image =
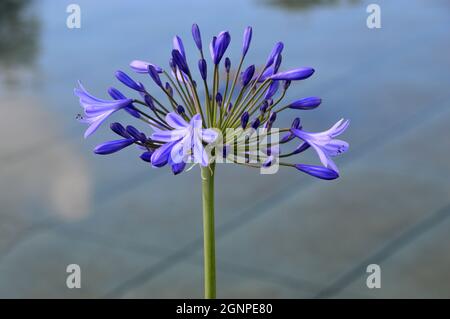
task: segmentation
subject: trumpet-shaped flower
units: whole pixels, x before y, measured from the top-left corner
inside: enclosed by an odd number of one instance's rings
[[[192,117],[189,123],[176,113],[172,112],[167,114],[165,119],[167,123],[174,130],[157,130],[152,134],[151,138],[156,141],[164,142],[166,144],[155,151],[151,158],[151,162],[158,164],[169,160],[169,154],[173,164],[185,163],[188,159],[192,158],[194,163],[198,163],[202,166],[207,166],[209,163],[208,155],[203,145],[203,141],[208,144],[213,142],[218,138],[218,133],[212,129],[203,129],[201,116],[198,114]]]
[[[132,99],[123,98],[125,99],[108,100],[100,99],[95,97],[85,90],[81,83],[79,83],[79,87],[74,90],[75,95],[79,97],[80,104],[83,107],[85,116],[81,117],[80,120],[81,122],[89,124],[88,128],[85,132],[84,136],[87,137],[96,131],[101,124],[111,115],[115,112],[132,104]]]
[[[336,137],[345,131],[349,124],[348,120],[341,119],[329,129],[323,132],[315,133],[306,132],[300,129],[293,129],[291,130],[294,135],[310,145],[315,150],[318,155],[320,160],[324,166],[339,173],[339,170],[331,158],[343,153],[347,151],[349,147],[349,143],[335,138]]]

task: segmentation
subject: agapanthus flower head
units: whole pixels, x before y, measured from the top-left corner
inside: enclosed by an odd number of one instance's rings
[[[150,79],[153,84],[151,90],[121,70],[116,72],[116,78],[124,85],[135,91],[136,98],[129,98],[116,88],[110,87],[107,92],[113,100],[99,99],[87,92],[81,84],[74,90],[85,112],[80,121],[90,124],[84,135],[89,136],[110,116],[123,109],[146,126],[149,132],[142,132],[132,125],[125,126],[113,122],[110,129],[121,138],[100,144],[94,149],[94,153],[103,155],[115,153],[133,145],[140,151],[140,158],[154,167],[169,166],[174,174],[181,174],[189,164],[205,167],[218,161],[218,155],[223,155],[227,161],[252,167],[269,168],[274,165],[290,167],[315,177],[329,180],[339,177],[339,170],[332,159],[348,150],[348,143],[335,138],[345,131],[349,124],[349,120],[341,120],[324,132],[311,132],[304,129],[299,117],[294,118],[288,127],[274,128],[286,117],[278,117],[279,113],[289,111],[296,116],[298,112],[317,108],[323,101],[317,96],[301,97],[283,106],[284,96],[293,82],[309,78],[314,72],[313,67],[300,67],[284,71],[282,64],[283,42],[277,42],[270,52],[266,61],[254,63],[244,63],[253,35],[252,27],[245,28],[239,63],[232,64],[231,58],[224,56],[231,42],[231,35],[226,30],[213,37],[210,43],[211,64],[204,55],[200,30],[197,24],[192,25],[193,40],[198,50],[197,68],[190,69],[183,41],[178,35],[173,38],[169,62],[170,70],[166,72],[156,64],[134,59],[129,65],[138,75],[147,74],[141,81]],[[301,163],[297,160],[289,162],[284,161],[309,150],[315,152],[322,166]],[[251,147],[259,144],[260,138],[255,134],[263,130],[266,137],[280,133],[278,138],[257,149],[258,156],[254,159],[249,157],[256,152]],[[285,145],[290,142],[297,143],[288,152],[284,150]],[[159,90],[165,98],[160,98],[154,90]],[[208,84],[208,71],[212,80]],[[243,154],[238,154],[240,148],[244,149]],[[239,157],[246,159],[239,163]]]

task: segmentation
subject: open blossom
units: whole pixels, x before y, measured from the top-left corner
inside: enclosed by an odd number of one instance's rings
[[[111,115],[115,112],[130,105],[133,100],[126,98],[114,100],[106,100],[97,98],[92,95],[85,90],[83,86],[79,82],[79,87],[74,90],[75,95],[79,96],[80,105],[83,107],[85,116],[81,117],[80,120],[85,123],[90,124],[84,136],[87,137],[96,131],[101,124]]]
[[[308,144],[316,151],[322,164],[326,167],[338,173],[339,172],[337,167],[331,158],[341,154],[348,150],[349,146],[347,142],[334,138],[341,134],[345,131],[349,124],[348,120],[341,119],[329,129],[323,132],[315,133],[311,133],[298,129],[291,129],[294,135]]]
[[[339,171],[333,159],[348,150],[349,143],[335,138],[346,130],[349,124],[349,120],[341,120],[324,132],[315,133],[304,130],[303,124],[298,116],[299,112],[316,109],[323,101],[317,96],[300,97],[288,103],[282,102],[293,81],[307,80],[316,71],[311,67],[299,67],[289,70],[282,70],[282,55],[285,45],[278,41],[270,52],[266,61],[261,63],[249,63],[245,61],[253,36],[253,28],[247,27],[244,31],[239,63],[233,63],[226,54],[232,40],[229,31],[222,31],[209,42],[210,60],[204,53],[201,33],[198,25],[194,24],[191,29],[194,42],[199,54],[193,64],[189,63],[183,40],[178,36],[173,37],[168,71],[156,64],[140,60],[133,60],[130,64],[131,69],[153,85],[153,89],[149,89],[141,81],[137,81],[121,70],[115,72],[115,76],[121,83],[135,91],[136,98],[127,97],[114,87],[107,90],[112,100],[97,98],[88,93],[81,84],[74,90],[84,111],[81,121],[90,125],[84,134],[87,138],[107,119],[117,111],[123,110],[144,123],[150,132],[143,133],[131,125],[125,127],[118,123],[111,124],[111,130],[121,137],[101,144],[94,149],[95,154],[108,155],[134,145],[141,153],[139,158],[155,167],[170,166],[175,175],[184,171],[188,162],[206,167],[215,161],[219,152],[234,163],[255,167],[264,168],[277,164],[295,169],[321,179],[330,180],[339,177]],[[258,144],[252,134],[262,129],[270,133],[275,128],[279,129],[281,138],[265,146],[262,157],[246,148]],[[288,162],[284,160],[298,156],[307,150],[316,152],[321,165],[302,163],[298,159]],[[294,112],[293,124],[284,127],[277,125],[277,115],[282,112]],[[223,141],[228,129],[237,129],[238,142]],[[237,156],[233,150],[236,143],[246,151]],[[220,142],[219,151],[209,152],[209,147]],[[297,143],[301,142],[295,147],[285,148],[290,142]],[[163,94],[164,100],[156,93],[155,89]],[[243,158],[245,162],[238,162],[235,158]],[[211,83],[207,82],[208,78],[212,79]]]
[[[160,163],[171,160],[175,163],[187,162],[190,158],[194,163],[198,163],[202,166],[206,166],[210,163],[207,154],[203,146],[202,142],[211,143],[217,139],[218,133],[212,129],[203,129],[201,116],[197,114],[191,119],[189,123],[184,120],[181,116],[173,112],[166,114],[166,122],[173,130],[157,130],[152,134],[151,138],[156,141],[165,142],[164,146],[156,150],[151,157],[151,163]]]

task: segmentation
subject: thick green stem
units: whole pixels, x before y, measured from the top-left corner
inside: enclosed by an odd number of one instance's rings
[[[211,164],[210,166],[201,168],[202,188],[203,212],[204,251],[204,283],[205,299],[212,299],[216,298],[216,278],[215,255],[215,237],[214,214],[214,173],[215,165]]]

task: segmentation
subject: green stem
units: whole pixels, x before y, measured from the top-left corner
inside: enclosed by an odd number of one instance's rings
[[[210,166],[201,168],[202,188],[203,211],[204,245],[204,285],[205,299],[212,299],[216,298],[216,278],[215,255],[215,237],[214,214],[214,174],[215,164],[210,164]]]

